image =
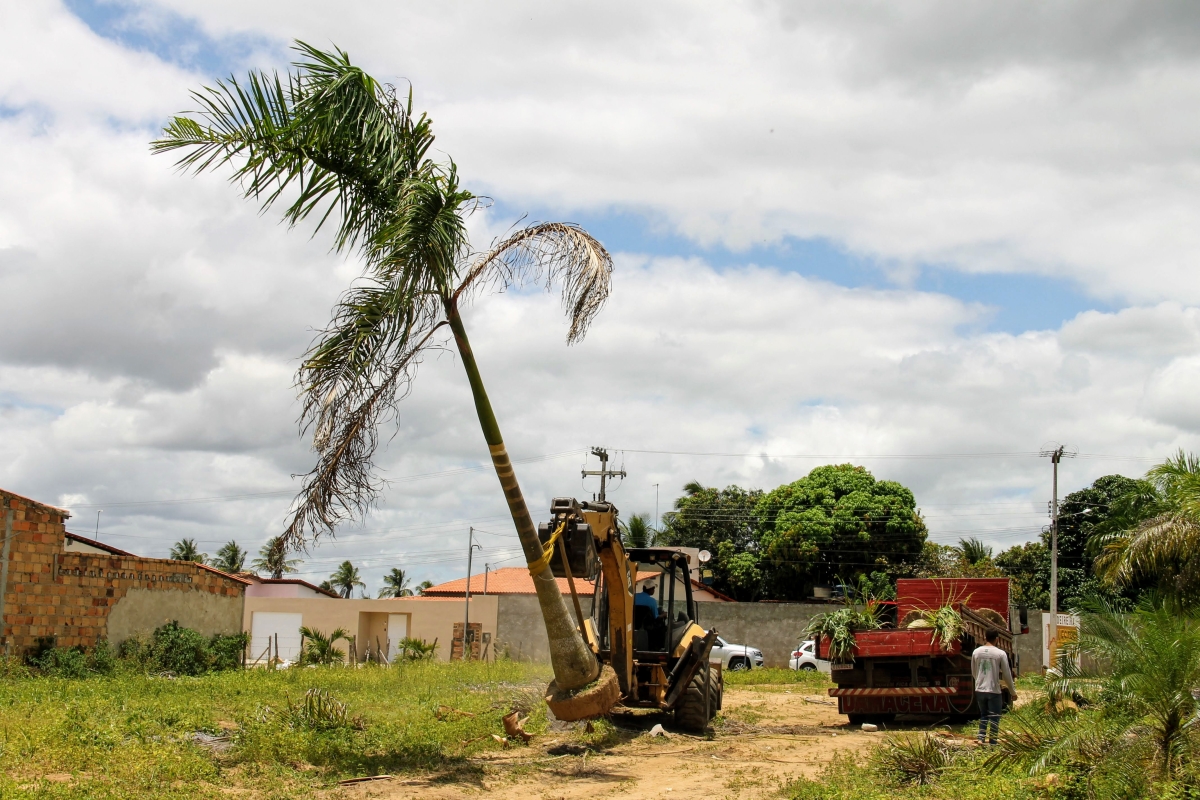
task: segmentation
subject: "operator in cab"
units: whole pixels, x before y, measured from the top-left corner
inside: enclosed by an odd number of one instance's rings
[[[654,585],[648,582],[643,588],[641,592],[635,595],[634,606],[644,606],[650,608],[652,613],[653,618],[657,618],[659,614],[658,603],[654,596]]]

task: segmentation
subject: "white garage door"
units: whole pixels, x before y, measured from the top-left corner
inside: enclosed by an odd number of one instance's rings
[[[388,635],[389,649],[388,656],[389,662],[395,660],[399,655],[399,642],[407,637],[407,632],[408,614],[392,614],[388,616]]]
[[[299,629],[302,625],[302,614],[296,613],[266,612],[253,612],[252,625],[251,658],[256,660],[265,659],[268,646],[272,646],[272,656],[274,652],[274,638],[277,634],[279,657],[287,661],[296,661],[300,653],[301,641]]]

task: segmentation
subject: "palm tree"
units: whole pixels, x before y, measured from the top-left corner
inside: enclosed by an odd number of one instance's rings
[[[1012,763],[1025,765],[1032,774],[1066,770],[1084,775],[1090,797],[1156,797],[1152,789],[1176,778],[1200,756],[1200,733],[1194,725],[1200,706],[1192,691],[1200,684],[1200,623],[1159,604],[1144,601],[1133,614],[1121,614],[1111,607],[1095,604],[1082,618],[1078,641],[1067,648],[1059,667],[1047,673],[1045,702],[1029,703],[1009,715],[997,749],[987,761],[992,769]],[[1084,672],[1075,665],[1074,657],[1083,655],[1104,666],[1103,672]]]
[[[327,665],[344,662],[346,652],[333,645],[340,639],[349,640],[347,631],[343,628],[338,628],[327,635],[316,629],[302,626],[299,630],[304,646],[302,657],[304,661],[316,664]]]
[[[169,557],[173,560],[187,561],[205,564],[207,560],[207,554],[199,552],[196,542],[192,539],[188,538],[184,538],[174,544],[171,549]]]
[[[1095,563],[1096,573],[1111,586],[1120,587],[1143,582],[1155,584],[1159,592],[1178,606],[1200,603],[1200,459],[1181,450],[1176,455],[1147,472],[1148,482],[1116,501],[1110,520],[1089,545],[1093,551],[1100,551]]]
[[[423,595],[427,589],[432,588],[434,585],[432,581],[426,580],[418,584],[416,591],[416,595]]]
[[[342,563],[330,576],[329,581],[333,589],[337,591],[344,598],[350,598],[355,587],[365,587],[365,583],[361,580],[358,569],[348,560]]]
[[[649,523],[648,515],[635,514],[630,517],[628,523],[621,523],[624,545],[628,548],[640,548],[653,547],[658,534]]]
[[[286,195],[291,202],[282,215],[292,225],[316,212],[317,228],[332,218],[339,222],[334,238],[337,250],[357,250],[364,260],[367,274],[340,299],[329,327],[319,334],[301,364],[297,380],[303,395],[302,430],[311,430],[318,463],[306,476],[284,535],[294,548],[365,512],[381,491],[373,461],[380,424],[397,413],[397,402],[407,394],[423,351],[442,344],[437,332],[448,327],[467,375],[483,435],[531,571],[547,630],[556,682],[560,689],[578,689],[596,678],[600,667],[575,627],[546,560],[506,448],[460,315],[463,308],[480,293],[529,283],[562,284],[562,304],[570,317],[567,344],[580,340],[609,295],[612,260],[601,244],[579,227],[561,223],[534,223],[481,251],[471,248],[464,221],[483,201],[461,187],[453,160],[441,165],[426,157],[434,139],[429,118],[413,116],[411,90],[407,102],[352,64],[344,51],[324,52],[297,41],[302,59],[285,79],[256,71],[243,86],[232,80],[193,94],[200,107],[197,117],[176,116],[153,145],[154,152],[184,151],[177,165],[199,172],[231,165],[234,183],[265,209]]]
[[[403,570],[399,568],[392,568],[389,573],[383,577],[383,586],[380,590],[378,596],[381,598],[390,598],[408,597],[414,594],[413,590],[408,587],[409,578],[405,574]]]
[[[216,568],[228,573],[236,573],[242,571],[247,554],[245,550],[241,549],[236,542],[232,540],[219,549],[212,564]]]
[[[268,573],[270,578],[279,580],[286,574],[298,572],[297,566],[301,559],[287,559],[287,546],[284,537],[278,536],[268,540],[259,551],[259,557],[252,561],[251,565],[254,570]]]
[[[993,554],[992,548],[985,545],[979,540],[975,538],[960,539],[958,549],[963,559],[967,564],[972,565],[991,561]]]

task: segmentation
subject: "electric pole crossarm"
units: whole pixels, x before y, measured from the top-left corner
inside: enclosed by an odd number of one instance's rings
[[[619,477],[623,478],[628,477],[624,469],[614,471],[607,468],[607,464],[609,457],[606,449],[597,447],[592,447],[591,452],[599,458],[601,462],[601,470],[581,470],[582,477],[596,476],[600,477],[601,481],[599,494],[597,499],[602,502],[605,501],[606,479],[610,477]]]

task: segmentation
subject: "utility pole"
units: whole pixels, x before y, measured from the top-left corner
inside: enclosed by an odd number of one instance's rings
[[[661,486],[657,483],[653,485],[656,490],[655,520],[655,524],[654,528],[657,535],[659,523],[659,486]]]
[[[1074,453],[1067,454],[1061,445],[1055,449],[1041,452],[1041,456],[1050,456],[1052,464],[1051,540],[1050,599],[1050,620],[1048,650],[1052,667],[1056,665],[1058,645],[1058,498],[1058,466],[1063,456],[1072,457]]]
[[[601,480],[598,501],[603,502],[606,500],[605,492],[606,486],[606,479],[609,477],[618,477],[625,478],[626,474],[625,470],[614,471],[607,469],[607,463],[609,458],[606,448],[594,447],[591,450],[592,454],[597,456],[601,461],[601,470],[581,470],[582,477],[595,476],[599,476]]]
[[[488,593],[488,578],[490,571],[490,563],[485,563],[485,580],[483,594],[486,596]]]
[[[462,661],[469,661],[470,651],[469,605],[470,599],[470,585],[471,577],[473,552],[475,548],[482,549],[482,546],[473,543],[473,526],[469,530],[467,576],[467,581],[465,591],[465,604]]]
[[[103,508],[97,511],[95,530],[94,537],[98,542],[98,532],[99,528],[100,516],[103,512]]]

